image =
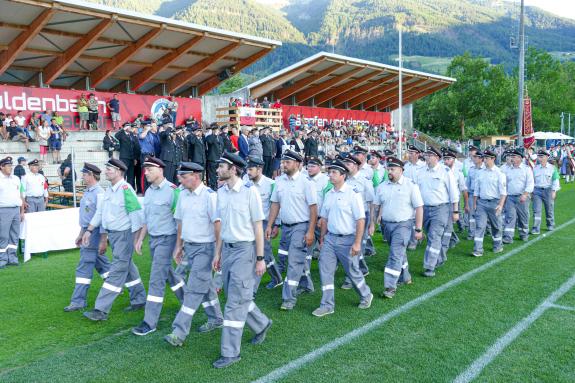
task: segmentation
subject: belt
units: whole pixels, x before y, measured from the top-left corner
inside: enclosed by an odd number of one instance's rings
[[[499,198],[490,198],[492,199],[479,198],[479,200],[490,202],[495,200],[499,200]]]
[[[294,223],[292,224],[282,223],[282,226],[289,227],[287,228],[291,227],[301,224],[309,223],[309,221],[304,221],[302,222]]]
[[[236,248],[243,247],[250,245],[251,245],[255,242],[247,241],[240,241],[238,242],[230,243],[224,242],[224,246],[232,248]]]
[[[354,233],[348,234],[337,234],[330,232],[328,232],[328,236],[329,235],[337,237],[345,237],[353,235],[355,235]]]
[[[26,198],[44,198],[44,196],[42,195],[40,196],[26,196]]]
[[[443,206],[449,204],[447,203],[442,203],[444,204],[432,205],[426,205],[425,207],[431,208],[435,208]]]
[[[539,187],[535,186],[536,189],[545,190],[549,189],[551,187]]]

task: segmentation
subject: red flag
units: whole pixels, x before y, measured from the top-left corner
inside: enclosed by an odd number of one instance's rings
[[[529,97],[524,98],[523,119],[523,143],[525,148],[528,148],[532,146],[535,140],[532,122],[531,101]]]

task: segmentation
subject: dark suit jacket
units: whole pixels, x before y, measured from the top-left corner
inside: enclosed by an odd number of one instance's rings
[[[126,133],[125,130],[122,129],[115,134],[115,138],[119,141],[120,144],[119,157],[125,159],[131,159],[131,160],[135,159],[134,154],[134,143],[131,137],[131,134]]]
[[[207,155],[206,157],[207,161],[215,162],[220,158],[223,151],[223,144],[224,146],[223,140],[221,136],[215,134],[211,134],[205,138],[206,150]]]
[[[168,129],[159,133],[160,139],[161,151],[160,160],[175,163],[176,159],[176,143],[172,140],[171,136],[172,128],[168,128]]]
[[[240,134],[240,136],[238,140],[239,152],[240,157],[244,159],[248,157],[249,153],[249,145],[247,137],[243,134]]]
[[[199,164],[205,167],[206,161],[206,155],[204,142],[193,134],[191,134],[187,137],[188,143],[188,157],[189,161]]]

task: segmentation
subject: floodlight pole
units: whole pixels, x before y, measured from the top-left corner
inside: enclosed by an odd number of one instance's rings
[[[398,137],[399,135],[398,144],[398,157],[401,161],[402,157],[402,145],[403,123],[403,117],[402,113],[403,103],[403,99],[402,68],[402,25],[401,20],[398,25],[399,35],[399,90],[398,94],[399,100],[398,104],[399,106],[399,114]]]
[[[525,41],[524,18],[524,0],[521,0],[520,22],[519,35],[519,45],[520,50],[519,55],[519,66],[518,107],[517,130],[517,146],[523,147],[523,122],[524,106],[523,102],[524,92],[524,72],[525,50]]]

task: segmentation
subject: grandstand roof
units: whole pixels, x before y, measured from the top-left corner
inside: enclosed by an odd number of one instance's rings
[[[248,66],[279,46],[281,42],[212,28],[155,16],[150,16],[100,5],[70,0],[0,0],[0,83],[15,83],[38,86],[45,84],[57,87],[85,89],[88,76],[91,87],[102,90],[126,91],[129,83],[129,89],[141,93],[193,94],[201,96],[219,84],[229,75],[237,72]]]
[[[399,68],[374,62],[323,52],[321,52],[247,86],[252,98],[267,97],[274,100],[281,99],[283,104],[292,105],[306,105],[383,111],[397,109],[399,99]],[[406,69],[402,69],[403,104],[406,105],[452,84],[457,79]]]

